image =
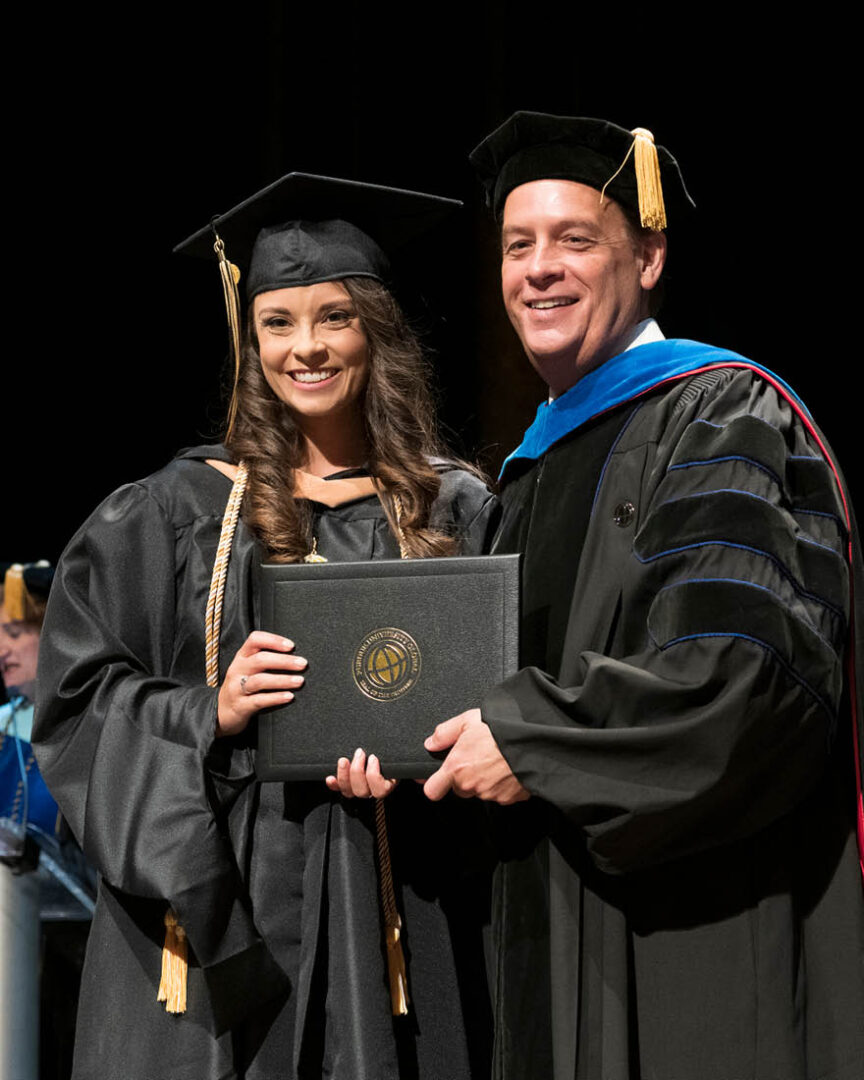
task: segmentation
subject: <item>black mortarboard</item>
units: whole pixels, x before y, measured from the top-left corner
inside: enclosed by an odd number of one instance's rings
[[[214,259],[214,229],[223,242],[226,256],[243,270],[247,302],[262,292],[357,276],[371,277],[386,283],[389,276],[389,255],[436,226],[462,204],[455,200],[413,191],[302,173],[290,173],[235,207],[177,246],[174,251]]]
[[[621,167],[635,145],[654,138],[643,129],[627,130],[604,120],[521,111],[515,113],[476,147],[469,158],[486,190],[487,203],[500,221],[507,194],[522,184],[541,179],[572,180],[603,191],[626,209],[639,213],[640,207],[636,167]],[[694,205],[685,187],[677,161],[663,146],[656,146],[656,153],[666,201],[674,210],[691,209]]]

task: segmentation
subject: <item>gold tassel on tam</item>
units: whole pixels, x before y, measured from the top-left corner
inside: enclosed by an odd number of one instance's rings
[[[227,436],[231,434],[237,410],[237,390],[240,366],[240,329],[241,321],[238,285],[240,278],[239,268],[227,259],[222,239],[216,234],[214,249],[218,257],[228,324],[231,340],[231,347],[234,364],[234,379],[231,400],[228,413]]]
[[[9,618],[16,621],[24,620],[26,616],[26,589],[23,576],[24,566],[16,562],[7,570],[4,580],[4,605]]]
[[[380,888],[385,930],[385,934],[392,1015],[407,1015],[409,1002],[405,959],[401,943],[401,920],[396,906],[386,822],[384,799],[376,799],[375,809]]]
[[[604,185],[599,198],[602,204],[608,186],[621,172],[635,149],[634,159],[641,226],[651,229],[664,230],[667,225],[659,162],[653,135],[648,129],[636,128],[631,133],[635,138],[620,166]]]
[[[179,924],[173,909],[169,908],[164,917],[166,929],[162,958],[162,973],[156,1001],[165,1002],[166,1012],[177,1014],[186,1012],[187,984],[187,974],[188,970],[186,936],[184,930]]]
[[[635,164],[641,224],[645,227],[656,230],[665,229],[667,224],[658,156],[653,134],[645,128],[637,128],[632,130],[635,140]]]

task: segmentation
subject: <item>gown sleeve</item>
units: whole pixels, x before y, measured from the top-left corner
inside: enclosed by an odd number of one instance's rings
[[[849,610],[847,537],[837,485],[829,466],[787,403],[765,383],[744,372],[696,407],[672,415],[657,447],[650,450],[634,534],[620,565],[611,554],[617,526],[611,508],[634,495],[611,466],[599,492],[583,555],[591,574],[581,565],[559,681],[535,668],[525,668],[486,697],[481,710],[511,768],[526,787],[549,803],[566,837],[582,836],[595,865],[610,874],[636,870],[751,835],[791,810],[822,777],[830,757],[843,687],[843,656]],[[585,643],[578,626],[596,601],[609,608],[607,639]]]
[[[481,555],[489,552],[500,517],[500,505],[498,499],[488,488],[481,478],[464,469],[450,468],[442,471],[441,490],[430,517],[430,523],[433,527],[442,529],[460,540],[459,554],[465,556]]]
[[[165,901],[175,909],[198,963],[221,980],[239,966],[258,965],[262,993],[269,986],[263,946],[248,913],[245,892],[234,858],[219,828],[204,760],[215,736],[217,690],[205,685],[203,675],[181,679],[172,675],[176,653],[183,648],[175,631],[178,584],[185,568],[177,565],[175,526],[164,508],[143,485],[128,485],[105,501],[71,542],[57,569],[41,641],[37,711],[34,741],[41,770],[87,856],[109,886],[123,894]]]

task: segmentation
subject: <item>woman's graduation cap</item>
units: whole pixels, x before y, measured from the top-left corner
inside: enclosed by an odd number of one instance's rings
[[[655,146],[652,134],[642,127],[630,131],[604,120],[580,117],[564,117],[541,113],[521,111],[515,113],[476,147],[469,157],[486,191],[487,202],[497,220],[501,219],[506,198],[513,189],[525,183],[543,179],[558,179],[579,182],[605,193],[627,210],[639,214],[643,226],[661,230],[666,224],[664,200],[676,211],[693,209],[694,204],[685,187],[677,161],[665,147]],[[632,152],[634,164],[627,162]]]
[[[403,189],[296,172],[282,177],[224,214],[215,216],[210,223],[173,249],[180,253],[219,260],[235,362],[235,392],[240,353],[240,308],[238,284],[244,276],[246,302],[263,292],[361,276],[388,283],[390,275],[390,256],[436,226],[462,205],[459,201]],[[230,433],[236,407],[233,397],[227,426]]]
[[[385,282],[389,274],[389,256],[441,222],[462,204],[455,200],[409,190],[296,172],[286,175],[213,220],[176,247],[175,252],[213,259],[216,233],[232,261],[244,270],[246,299],[277,288],[301,286],[352,276],[367,276]]]

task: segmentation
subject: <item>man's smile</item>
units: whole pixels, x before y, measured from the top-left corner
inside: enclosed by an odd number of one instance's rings
[[[578,301],[574,298],[557,297],[559,298],[553,298],[525,301],[526,306],[533,310],[544,310],[552,308],[571,305]]]

